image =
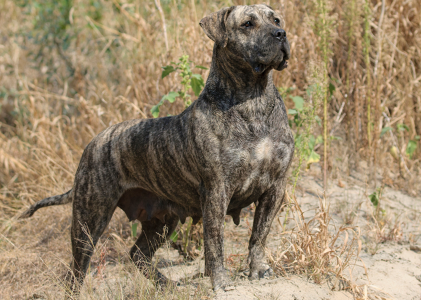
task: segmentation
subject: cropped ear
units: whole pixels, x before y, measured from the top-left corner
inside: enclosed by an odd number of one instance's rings
[[[236,6],[228,7],[222,9],[203,18],[199,23],[202,28],[208,37],[216,43],[222,47],[226,47],[228,40],[228,36],[227,36],[225,24],[228,17],[231,12]]]

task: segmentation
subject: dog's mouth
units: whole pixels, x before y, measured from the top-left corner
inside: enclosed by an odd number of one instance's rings
[[[274,68],[279,71],[286,69],[288,66],[288,61],[285,59],[284,59],[280,62],[282,63],[279,63],[277,67]]]
[[[289,53],[282,49],[280,53],[273,58],[272,61],[265,59],[249,60],[249,63],[252,68],[253,72],[256,74],[261,74],[265,72],[266,70],[270,69],[274,69],[278,71],[285,70],[288,66]],[[246,59],[243,60],[247,61]]]
[[[253,70],[256,74],[260,74],[267,70],[269,67],[273,67],[275,70],[280,71],[286,69],[288,66],[288,61],[287,59],[283,59],[280,63],[273,65],[258,63],[254,63],[252,66]]]

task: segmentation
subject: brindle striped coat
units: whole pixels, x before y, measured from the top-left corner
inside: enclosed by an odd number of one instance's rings
[[[167,236],[173,232],[179,220],[183,221],[190,215],[196,222],[203,217],[206,274],[210,276],[215,290],[228,285],[223,263],[223,228],[225,214],[231,215],[235,223],[239,223],[241,209],[256,202],[256,209],[249,247],[250,279],[259,278],[271,270],[264,260],[264,246],[271,224],[283,201],[286,181],[285,176],[293,155],[294,141],[288,122],[285,106],[273,82],[272,75],[273,69],[281,70],[286,67],[290,52],[285,32],[281,27],[280,18],[271,8],[265,5],[227,7],[202,19],[200,24],[207,35],[215,42],[210,73],[204,89],[198,99],[180,115],[155,119],[131,120],[109,127],[92,140],[83,153],[72,189],[63,195],[47,198],[33,205],[22,217],[28,217],[41,207],[73,202],[73,216],[71,235],[73,256],[71,282],[75,291],[82,284],[93,250],[85,232],[90,232],[94,245],[108,224],[116,208],[122,208],[130,220],[139,220],[142,224],[142,231],[131,251],[131,256],[145,274],[163,284],[169,281],[160,273],[147,266],[155,251],[163,242],[160,237],[165,231]]]

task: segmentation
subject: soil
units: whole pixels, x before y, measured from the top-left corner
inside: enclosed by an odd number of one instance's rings
[[[382,188],[381,203],[385,222],[397,222],[400,226],[400,230],[390,240],[374,242],[370,231],[373,227],[371,215],[374,209],[367,196],[375,190],[368,188],[364,176],[356,172],[350,175],[335,179],[329,189],[328,201],[333,222],[340,226],[351,212],[356,211],[352,224],[361,227],[362,250],[360,254],[360,260],[352,269],[352,281],[363,290],[365,284],[369,296],[374,299],[388,299],[421,300],[421,199],[417,197],[412,197],[402,192],[386,186]],[[249,281],[246,276],[247,272],[237,272],[240,268],[237,263],[236,270],[231,269],[231,275],[235,278],[233,286],[224,291],[219,291],[212,295],[216,299],[233,299],[238,300],[255,299],[328,300],[355,299],[353,294],[329,282],[319,285],[304,276],[293,275],[286,277],[267,278],[256,281]],[[239,226],[235,226],[231,220],[227,219],[225,233],[226,246],[225,251],[228,263],[233,258],[243,257],[245,266],[252,213],[244,213]],[[323,193],[320,172],[316,169],[303,175],[298,188],[298,201],[307,219],[311,218],[318,207],[319,197]],[[180,279],[181,274],[187,278],[203,272],[203,260],[198,259],[194,264],[163,268],[164,272],[174,279]],[[274,222],[268,241],[268,248],[275,251],[279,243],[279,233],[283,231],[279,222]],[[201,283],[210,286],[209,280],[205,278]],[[160,250],[159,256],[165,254],[165,250]],[[284,213],[279,216],[283,221]]]
[[[375,211],[368,197],[376,189],[368,187],[365,177],[357,173],[351,173],[350,176],[342,176],[330,181],[329,193],[327,197],[333,224],[339,226],[345,223],[349,223],[360,228],[362,245],[359,261],[344,272],[345,277],[352,280],[361,291],[367,290],[367,299],[388,299],[421,300],[421,198],[409,196],[404,192],[385,186],[380,197],[380,210],[382,217],[376,221],[385,222],[384,230],[379,232],[372,217]],[[158,250],[155,259],[160,270],[172,279],[186,282],[176,288],[183,293],[182,299],[215,299],[246,300],[250,299],[319,300],[365,299],[353,297],[348,285],[339,283],[334,279],[318,284],[304,275],[290,274],[286,276],[275,275],[261,280],[249,281],[247,277],[247,250],[253,218],[253,208],[243,209],[240,225],[235,226],[230,217],[226,217],[225,232],[225,250],[226,266],[233,280],[232,286],[214,293],[211,289],[209,278],[203,276],[204,267],[203,252],[195,260],[187,261],[170,244]],[[71,207],[58,207],[38,214],[20,229],[22,238],[13,239],[13,251],[1,251],[0,290],[4,292],[0,299],[54,299],[63,295],[63,290],[56,287],[70,255],[70,244],[68,240]],[[117,212],[93,257],[91,271],[84,287],[85,299],[134,299],[130,295],[136,284],[151,285],[145,278],[139,283],[130,280],[133,270],[126,271],[130,262],[120,254],[128,250],[133,241],[123,212]],[[322,193],[320,170],[312,166],[303,176],[297,188],[297,198],[306,219],[313,217],[319,204],[319,197]],[[279,248],[281,234],[284,230],[281,225],[285,216],[285,210],[273,224],[267,243],[268,251],[276,252]],[[39,222],[46,222],[43,229],[25,245],[24,233],[30,230],[30,226],[41,228]],[[113,238],[121,242],[122,248],[118,248],[110,244],[106,253],[101,255],[101,247]],[[46,214],[57,214],[55,220],[45,219]],[[167,299],[179,299],[179,296],[169,295]],[[294,225],[289,221],[287,228]]]

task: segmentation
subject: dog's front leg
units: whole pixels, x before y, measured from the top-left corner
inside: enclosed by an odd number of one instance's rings
[[[225,189],[222,185],[218,187],[203,188],[201,194],[201,205],[203,217],[204,238],[205,254],[205,275],[211,277],[212,286],[215,291],[226,286],[228,283],[228,278],[224,266],[224,248],[223,244],[224,228],[224,220],[228,203],[228,198]]]
[[[269,275],[273,272],[265,260],[265,249],[266,239],[272,223],[284,200],[285,188],[286,179],[283,179],[272,187],[259,198],[255,213],[251,237],[249,243],[249,253],[248,262],[250,266],[250,270],[249,279],[252,280],[262,278],[267,274]]]

